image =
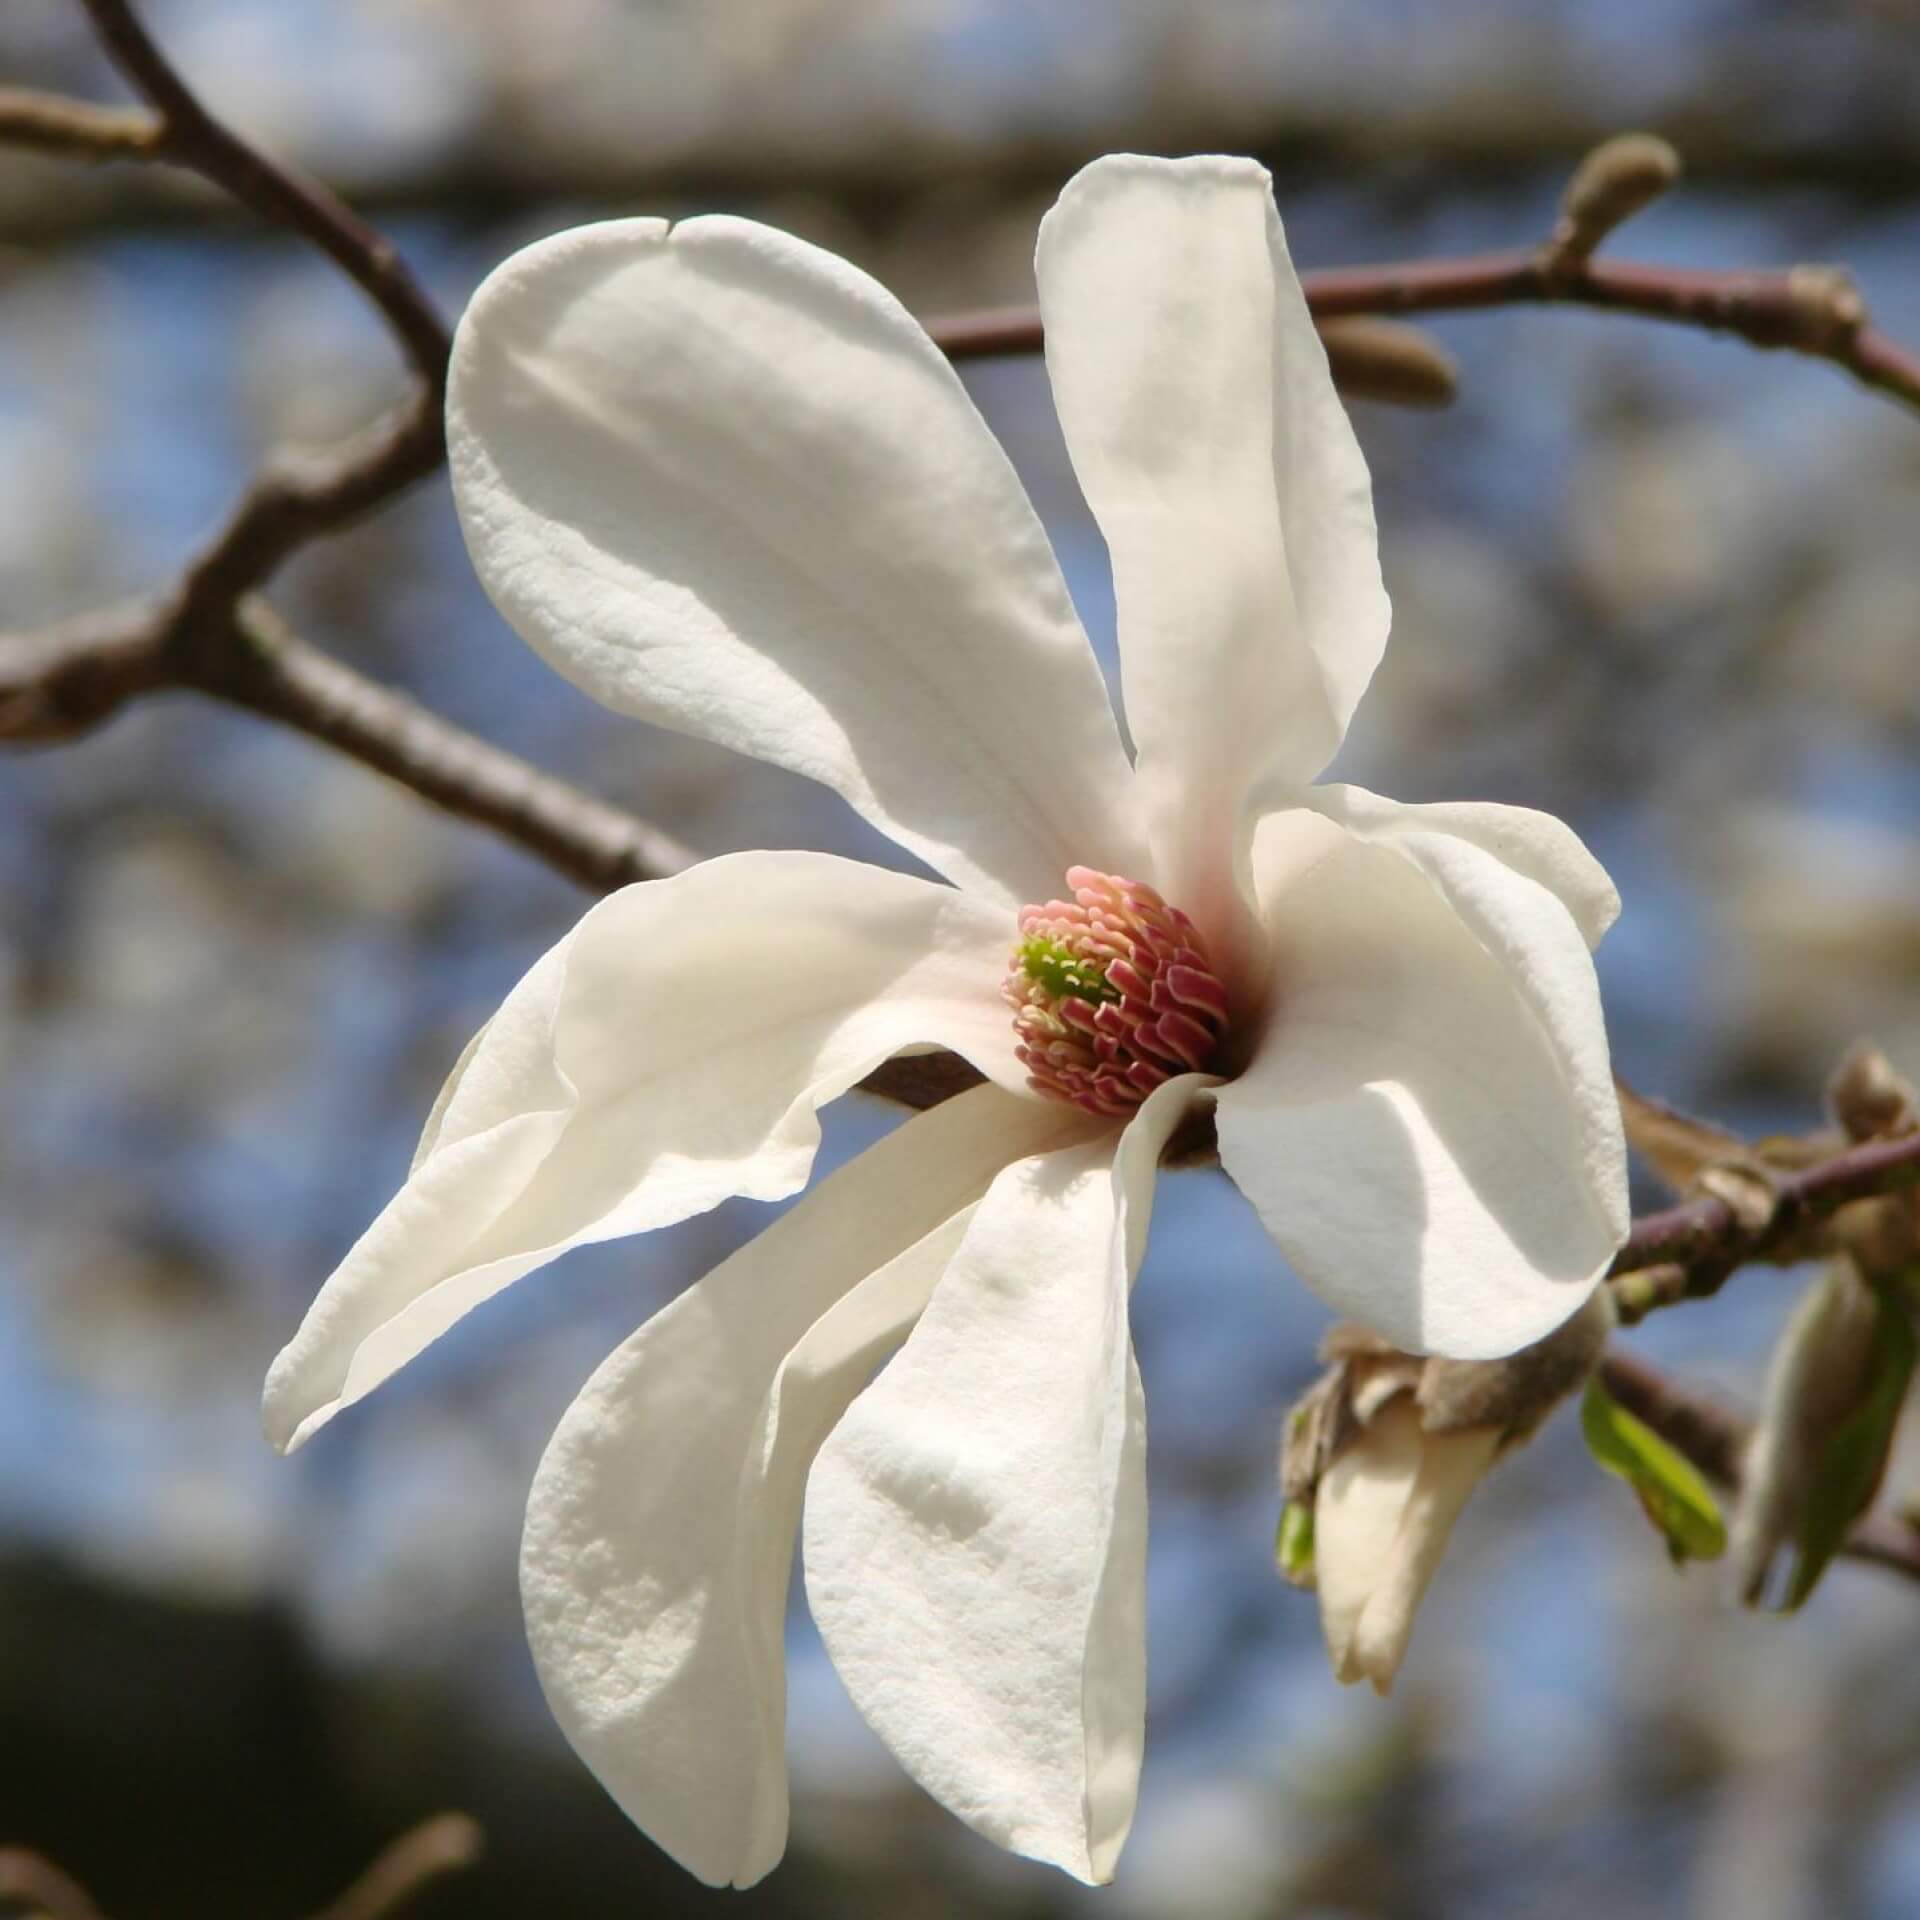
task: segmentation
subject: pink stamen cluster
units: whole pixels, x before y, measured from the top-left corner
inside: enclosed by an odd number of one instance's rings
[[[1215,1054],[1228,1022],[1228,997],[1193,923],[1146,884],[1076,866],[1064,876],[1074,898],[1023,907],[1003,995],[1014,1009],[1018,1057],[1029,1070],[1029,1085],[1095,1114],[1125,1119],[1159,1084],[1180,1073],[1204,1069]]]

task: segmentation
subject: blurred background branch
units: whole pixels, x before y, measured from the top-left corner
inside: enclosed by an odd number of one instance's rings
[[[341,1896],[312,1920],[388,1920],[432,1882],[477,1863],[483,1853],[483,1837],[477,1823],[464,1814],[445,1813],[426,1820],[389,1845]],[[90,1895],[68,1874],[42,1856],[25,1849],[0,1849],[0,1912],[24,1920],[108,1920]]]
[[[444,1875],[471,1867],[481,1858],[485,1846],[479,1824],[464,1814],[446,1813],[429,1818],[392,1843],[371,1864],[363,1875],[313,1920],[384,1920],[401,1909],[417,1892]]]
[[[327,456],[279,457],[257,476],[221,529],[171,586],[143,605],[26,636],[0,637],[0,742],[60,743],[103,722],[132,697],[167,687],[190,688],[283,722],[366,764],[462,817],[496,829],[582,884],[605,889],[672,870],[690,857],[664,833],[466,734],[413,700],[364,678],[305,641],[252,594],[295,550],[383,504],[442,464],[448,331],[395,248],[320,183],[278,164],[211,116],[124,0],[84,0],[102,44],[153,110],[135,115],[41,94],[0,95],[0,139],[98,158],[136,157],[186,168],[331,258],[381,313],[412,368],[412,392],[390,415]]]
[[[0,1912],[24,1920],[106,1920],[79,1882],[40,1855],[23,1848],[0,1848]]]

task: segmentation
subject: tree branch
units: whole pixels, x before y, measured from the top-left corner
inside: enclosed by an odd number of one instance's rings
[[[454,814],[494,829],[584,885],[602,890],[677,869],[692,858],[671,836],[465,733],[399,692],[378,686],[301,640],[254,592],[295,549],[346,524],[436,469],[444,459],[444,392],[450,341],[446,327],[389,241],[358,220],[327,188],[275,163],[211,116],[124,0],[83,0],[100,42],[154,111],[105,109],[51,95],[0,93],[0,138],[89,155],[159,160],[191,170],[330,257],[383,315],[413,373],[411,393],[396,410],[327,455],[281,455],[253,480],[221,529],[166,590],[144,605],[96,614],[35,635],[0,637],[0,743],[45,744],[70,739],[107,719],[130,697],[184,687],[277,720],[358,759]]]
[[[1757,348],[1788,349],[1839,365],[1867,387],[1920,411],[1920,358],[1869,323],[1865,302],[1844,269],[1800,266],[1781,271],[1699,271],[1633,263],[1591,261],[1558,267],[1545,248],[1517,249],[1457,259],[1307,271],[1300,276],[1316,320],[1365,315],[1392,316],[1525,305],[1582,305],[1735,335]],[[933,338],[956,361],[1039,351],[1045,342],[1038,309],[1014,307],[959,314],[933,324]]]
[[[1797,1246],[1808,1228],[1852,1201],[1902,1192],[1920,1184],[1920,1133],[1872,1140],[1846,1149],[1810,1167],[1772,1175],[1773,1208],[1766,1221],[1744,1225],[1728,1201],[1706,1195],[1637,1219],[1609,1271],[1613,1278],[1669,1265],[1684,1271],[1684,1283],[1673,1283],[1671,1299],[1711,1296],[1739,1265],[1784,1254],[1800,1258]]]
[[[212,115],[158,47],[127,0],[82,0],[102,45],[131,84],[159,114],[158,157],[198,173],[270,224],[281,226],[309,241],[335,261],[383,313],[421,376],[431,383],[444,368],[449,338],[440,317],[391,243],[363,222],[325,185],[280,164],[242,139]]]
[[[0,86],[0,143],[25,147],[56,156],[90,162],[157,157],[163,129],[161,117],[145,110],[109,108],[54,93]]]
[[[444,1874],[472,1866],[483,1853],[483,1836],[477,1823],[466,1814],[445,1813],[426,1820],[388,1846],[345,1893],[314,1920],[385,1920],[423,1887]]]
[[[263,602],[244,601],[237,616],[241,644],[223,658],[219,674],[199,689],[223,701],[279,721],[353,757],[457,816],[493,829],[580,884],[600,892],[681,870],[697,857],[667,833],[463,731],[408,696],[370,681],[302,639]]]
[[[287,169],[250,145],[210,114],[144,28],[127,0],[83,0],[101,43],[129,81],[158,112],[158,134],[145,153],[198,174],[263,219],[302,238],[332,259],[380,312],[413,369],[413,391],[394,414],[327,459],[282,460],[260,474],[226,525],[184,576],[179,616],[184,622],[231,604],[267,578],[295,547],[377,505],[438,467],[444,454],[443,399],[451,335],[392,243],[359,220],[325,185]]]
[[[1599,1374],[1606,1393],[1669,1442],[1707,1476],[1729,1491],[1738,1491],[1750,1423],[1717,1401],[1678,1385],[1637,1356],[1611,1346],[1601,1360]],[[1847,1557],[1879,1565],[1913,1580],[1920,1580],[1920,1530],[1895,1514],[1869,1513],[1856,1523],[1842,1551]]]

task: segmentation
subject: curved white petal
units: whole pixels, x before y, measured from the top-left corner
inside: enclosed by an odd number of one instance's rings
[[[523,1547],[522,1588],[529,1637],[545,1694],[568,1739],[626,1813],[681,1864],[710,1884],[752,1885],[780,1859],[787,1832],[783,1621],[805,1472],[821,1439],[917,1316],[960,1240],[979,1196],[1008,1157],[1056,1143],[1090,1124],[1061,1105],[1019,1101],[991,1086],[974,1089],[909,1122],[841,1171],[651,1320],[600,1367],[559,1425],[533,1482]]]
[[[1346,1683],[1368,1678],[1378,1692],[1387,1693],[1405,1654],[1417,1612],[1443,1557],[1455,1520],[1496,1453],[1499,1435],[1488,1428],[1428,1435],[1411,1395],[1402,1395],[1383,1407],[1327,1469],[1315,1501],[1314,1557],[1323,1628],[1336,1678]]]
[[[1403,1392],[1380,1408],[1324,1472],[1314,1500],[1313,1563],[1323,1632],[1335,1678],[1348,1684],[1364,1676],[1353,1647],[1361,1616],[1385,1576],[1419,1468],[1422,1442],[1420,1415],[1410,1392]]]
[[[1569,825],[1550,813],[1490,802],[1401,803],[1352,785],[1328,784],[1310,788],[1301,799],[1362,837],[1397,846],[1445,887],[1448,861],[1433,857],[1437,840],[1465,841],[1555,895],[1573,918],[1589,948],[1596,947],[1619,915],[1621,900],[1608,873]]]
[[[1491,1464],[1499,1444],[1498,1433],[1483,1428],[1425,1435],[1419,1467],[1384,1577],[1362,1612],[1352,1644],[1353,1663],[1381,1695],[1388,1692],[1404,1658],[1419,1609],[1444,1556],[1454,1525],[1471,1494]]]
[[[1127,765],[1100,676],[1043,533],[1013,471],[950,367],[913,319],[867,275],[822,250],[747,220],[709,216],[681,223],[623,220],[563,232],[517,253],[483,283],[459,327],[452,363],[447,426],[456,497],[475,568],[503,614],[552,665],[613,708],[794,769],[833,786],[880,829],[955,880],[1012,904],[1051,897],[1069,863],[1137,872]]]
[[[1385,647],[1390,611],[1380,577],[1370,481],[1289,258],[1265,170],[1248,160],[1108,157],[1074,177],[1041,228],[1037,263],[1049,372],[1075,470],[1112,553],[1126,706],[1160,887],[1213,933],[1232,917],[1255,787],[1274,780],[1300,785],[1330,759]]]
[[[1302,1278],[1328,1301],[1405,1350],[1484,1359],[1542,1338],[1586,1300],[1625,1230],[1624,1160],[1590,955],[1556,897],[1462,842],[1462,867],[1484,861],[1451,898],[1397,850],[1360,841],[1304,808],[1264,819],[1255,850],[1272,953],[1269,1026],[1247,1071],[1218,1096],[1221,1159]]]
[[[1126,1292],[1144,1243],[1159,1153],[1207,1081],[1188,1075],[1157,1090],[1120,1137],[1014,1162],[989,1189],[927,1311],[901,1352],[848,1412],[816,1460],[807,1495],[804,1554],[808,1597],[823,1639],[855,1703],[922,1786],[990,1840],[1093,1881],[1108,1880],[1133,1815],[1144,1723],[1144,1418],[1126,1325]]]
[[[1009,937],[1000,909],[938,884],[821,854],[755,852],[710,861],[673,878],[627,888],[595,906],[509,997],[437,1107],[432,1142],[404,1187],[331,1276],[267,1379],[265,1411],[270,1438],[289,1449],[392,1373],[476,1305],[569,1247],[672,1224],[734,1195],[777,1200],[805,1185],[819,1137],[816,1111],[890,1054],[922,1042],[952,1047],[1008,1089],[1025,1093],[999,988]]]

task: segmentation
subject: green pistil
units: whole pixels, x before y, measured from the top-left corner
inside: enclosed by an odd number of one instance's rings
[[[1122,996],[1106,982],[1104,966],[1076,954],[1062,942],[1034,935],[1022,941],[1018,950],[1021,969],[1029,979],[1039,984],[1055,999],[1071,997],[1095,1004],[1118,1001]]]

